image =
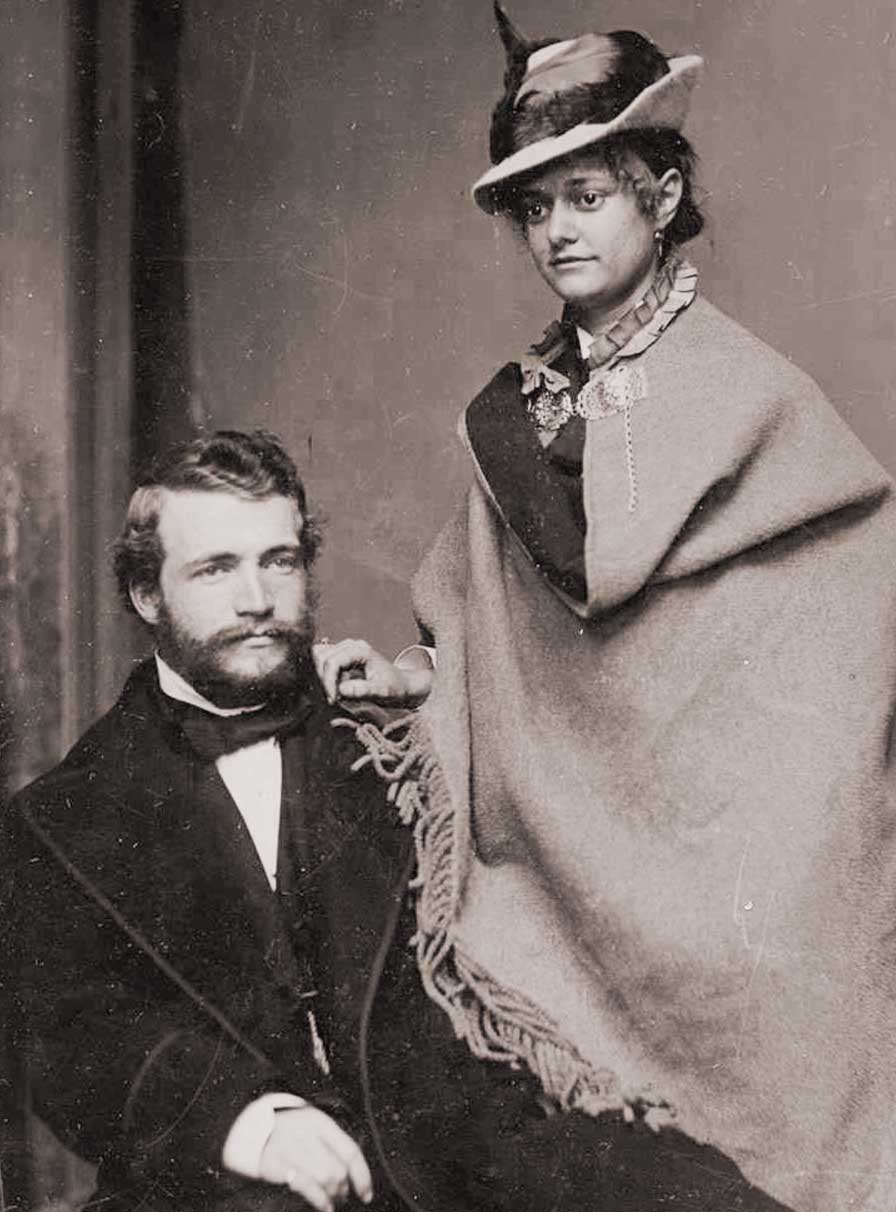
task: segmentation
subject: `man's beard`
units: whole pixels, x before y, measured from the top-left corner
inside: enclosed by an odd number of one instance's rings
[[[162,601],[155,629],[159,648],[162,658],[201,695],[216,705],[225,708],[256,705],[291,697],[299,690],[317,682],[311,650],[316,624],[313,602],[309,604],[301,620],[296,625],[276,621],[241,625],[224,629],[207,638],[199,639],[180,626]],[[276,638],[283,649],[283,656],[278,664],[260,674],[243,674],[228,667],[225,657],[228,651],[248,637],[263,634]]]

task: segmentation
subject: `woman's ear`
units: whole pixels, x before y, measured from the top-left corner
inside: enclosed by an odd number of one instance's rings
[[[659,230],[664,230],[673,219],[681,202],[683,191],[683,180],[681,172],[675,168],[669,168],[658,180],[655,192],[655,215],[656,225]]]
[[[134,608],[142,620],[150,626],[155,626],[158,621],[160,610],[160,594],[158,589],[132,583],[129,588],[129,595]]]

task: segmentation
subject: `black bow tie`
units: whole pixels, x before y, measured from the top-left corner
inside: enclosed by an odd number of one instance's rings
[[[272,737],[280,739],[297,730],[311,711],[312,704],[306,696],[299,696],[265,705],[257,709],[228,716],[220,716],[195,706],[171,699],[162,694],[164,712],[181,730],[197,754],[205,760],[214,761],[223,756]]]

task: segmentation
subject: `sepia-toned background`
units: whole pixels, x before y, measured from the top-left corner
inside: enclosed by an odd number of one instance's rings
[[[454,433],[457,413],[495,369],[537,337],[556,311],[513,234],[472,207],[468,187],[487,165],[487,113],[499,93],[503,61],[486,0],[6,0],[0,15],[0,778],[9,791],[46,768],[115,694],[143,640],[117,607],[107,567],[133,468],[165,443],[200,428],[265,426],[284,436],[328,518],[321,628],[331,636],[363,635],[389,651],[413,637],[408,578],[461,491],[468,473]],[[511,17],[532,38],[614,28],[640,28],[670,53],[697,50],[708,63],[688,130],[701,156],[701,190],[710,223],[691,251],[710,298],[813,374],[880,461],[895,472],[896,185],[896,16],[891,6],[852,0],[513,0]],[[33,1206],[64,1193],[87,1176],[58,1159],[35,1178]]]

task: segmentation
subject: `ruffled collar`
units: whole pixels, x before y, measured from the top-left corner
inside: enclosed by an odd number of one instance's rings
[[[594,335],[586,366],[590,375],[610,369],[619,359],[633,357],[642,353],[654,343],[679,312],[689,305],[697,294],[697,269],[684,259],[671,258],[661,269],[645,296],[607,330]],[[536,393],[553,397],[569,392],[571,380],[553,366],[571,348],[579,357],[579,345],[573,312],[567,307],[561,320],[553,322],[546,330],[541,341],[531,347],[520,360],[523,396],[532,396]],[[546,405],[551,401],[543,399],[541,404]]]

